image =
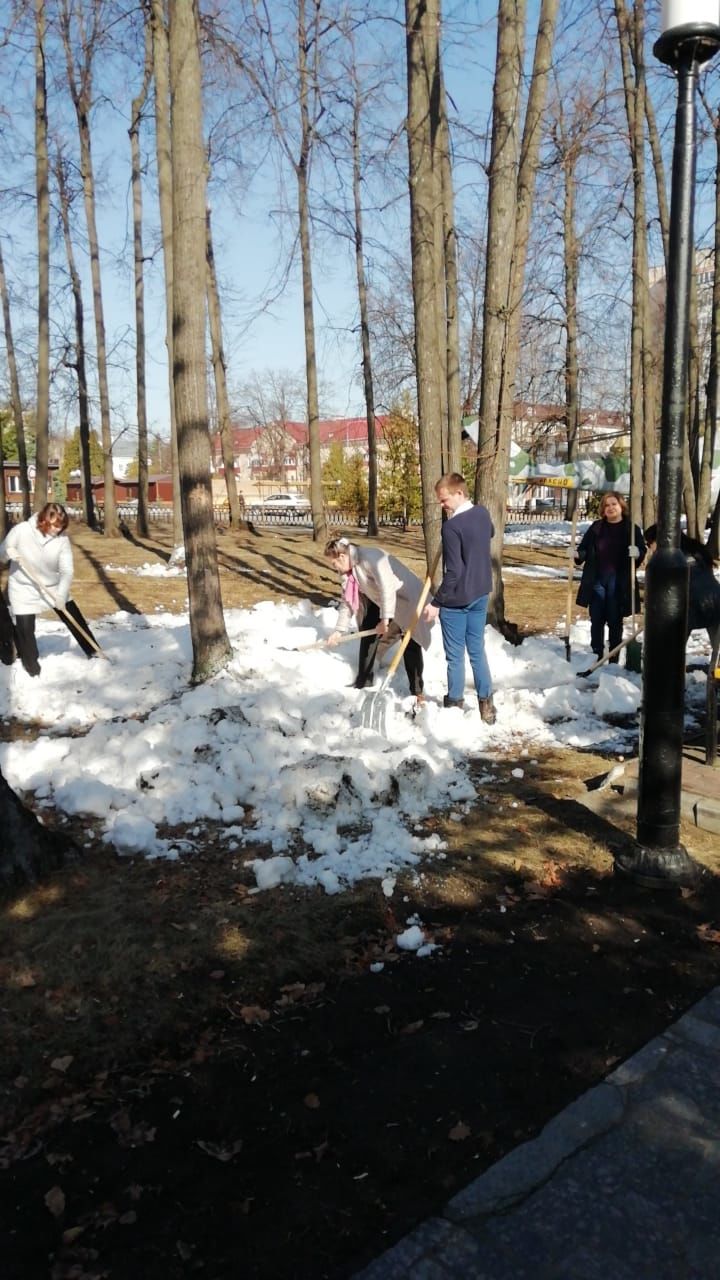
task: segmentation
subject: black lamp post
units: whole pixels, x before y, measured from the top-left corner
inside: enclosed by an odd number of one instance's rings
[[[695,101],[698,67],[720,49],[720,0],[663,0],[662,16],[663,32],[654,47],[655,56],[676,70],[678,93],[673,161],[667,283],[657,529],[657,548],[647,565],[645,584],[645,617],[639,775],[636,844],[616,855],[615,868],[648,887],[692,883],[700,870],[679,841],[685,687],[685,657],[688,598],[688,566],[679,544],[688,379],[689,305],[694,252]]]

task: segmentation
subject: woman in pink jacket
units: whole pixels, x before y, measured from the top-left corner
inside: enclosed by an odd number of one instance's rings
[[[401,561],[380,549],[357,546],[344,536],[329,540],[324,553],[342,579],[342,598],[338,611],[336,630],[327,641],[331,647],[355,627],[362,630],[375,629],[375,634],[361,639],[355,688],[361,689],[372,683],[374,664],[379,646],[393,643],[413,623],[416,606],[422,591],[422,582]],[[415,695],[418,703],[423,703],[423,648],[430,647],[430,625],[419,619],[404,654],[404,662],[411,693]]]

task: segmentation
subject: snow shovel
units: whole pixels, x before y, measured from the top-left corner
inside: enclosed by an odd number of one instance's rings
[[[642,630],[634,630],[632,635],[623,640],[616,646],[593,664],[590,668],[576,673],[576,678],[586,678],[596,671],[600,667],[605,664],[622,651],[623,648],[635,643],[640,650],[639,638],[642,634]]]
[[[57,602],[51,590],[32,573],[21,558],[16,555],[12,557],[52,607],[56,611],[62,616],[69,628],[73,628],[82,635],[98,656],[109,662],[109,656],[99,645],[92,635],[61,605]]]
[[[292,652],[309,652],[322,649],[333,648],[348,642],[377,634],[375,628],[365,630],[353,631],[341,636],[334,646],[329,646],[327,640],[321,640],[306,646],[278,646],[281,650]]]
[[[362,723],[364,727],[373,729],[384,735],[386,730],[389,697],[388,686],[397,669],[416,628],[430,592],[433,577],[440,559],[442,548],[442,544],[437,552],[423,585],[411,622],[404,635],[396,653],[390,664],[386,675],[378,691],[365,700],[362,710]]]
[[[579,508],[576,495],[576,502],[572,517],[572,522],[568,571],[565,629],[564,640],[566,661],[571,662],[571,644],[570,635],[572,614],[574,575],[577,526]]]

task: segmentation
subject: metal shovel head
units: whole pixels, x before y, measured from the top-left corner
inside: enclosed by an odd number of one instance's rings
[[[626,648],[626,659],[625,664],[626,670],[635,673],[641,673],[642,669],[642,642],[634,638],[628,641]]]
[[[364,699],[361,711],[361,723],[363,728],[369,729],[383,736],[386,736],[389,710],[394,701],[394,696],[384,683],[375,693],[368,693]]]

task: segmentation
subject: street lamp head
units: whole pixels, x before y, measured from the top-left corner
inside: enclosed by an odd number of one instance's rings
[[[661,20],[662,32],[653,49],[655,56],[667,65],[674,66],[689,54],[697,64],[711,59],[720,47],[720,0],[662,0],[662,11]]]

